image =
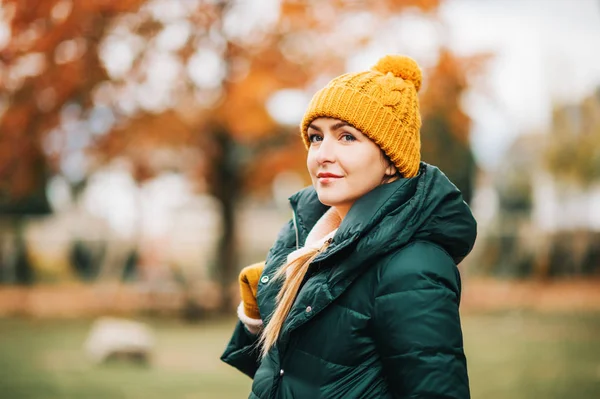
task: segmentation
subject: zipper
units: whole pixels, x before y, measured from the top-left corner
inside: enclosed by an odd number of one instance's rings
[[[317,256],[312,262],[320,262],[326,258],[330,257],[330,256],[343,250],[351,245],[356,239],[356,237],[350,237],[345,240],[337,245],[334,249],[328,252],[324,250],[328,248],[321,248],[320,252]],[[329,244],[334,241],[332,237],[328,243]]]
[[[299,233],[297,225],[296,217],[296,213],[294,209],[293,211],[293,222],[295,231],[296,241],[296,250],[300,249],[299,248]]]
[[[333,242],[333,237],[331,237],[327,239],[322,246],[322,247],[317,251],[322,252]]]

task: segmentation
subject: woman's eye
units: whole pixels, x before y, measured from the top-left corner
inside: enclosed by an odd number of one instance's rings
[[[318,142],[322,140],[321,136],[320,136],[316,134],[309,134],[309,142],[311,143]]]
[[[356,140],[356,138],[352,135],[348,133],[344,133],[342,136],[342,140],[344,141],[351,142]]]

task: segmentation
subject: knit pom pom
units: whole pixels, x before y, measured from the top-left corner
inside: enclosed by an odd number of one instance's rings
[[[403,79],[412,82],[418,92],[421,86],[422,78],[421,71],[417,63],[410,57],[399,55],[387,55],[380,59],[372,69],[379,72],[386,74],[390,72],[395,76]]]

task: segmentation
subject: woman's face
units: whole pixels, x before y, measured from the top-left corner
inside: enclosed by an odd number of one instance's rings
[[[308,134],[310,145],[307,160],[307,167],[320,201],[326,205],[335,207],[343,218],[357,199],[383,183],[385,177],[394,175],[396,168],[385,159],[379,146],[358,130],[341,120],[332,118],[317,118],[309,125]]]

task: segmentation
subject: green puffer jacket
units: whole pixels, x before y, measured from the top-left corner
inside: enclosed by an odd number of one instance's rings
[[[418,176],[379,186],[355,202],[340,226],[330,246],[313,261],[276,344],[261,362],[256,344],[257,336],[250,334],[240,321],[221,359],[254,379],[250,398],[456,398],[465,399],[470,397],[459,312],[461,285],[457,264],[471,251],[476,235],[476,223],[460,192],[438,168],[422,163]],[[290,198],[295,217],[284,227],[267,257],[257,296],[262,319],[267,323],[275,305],[275,297],[281,285],[281,280],[271,281],[276,269],[285,262],[288,254],[302,244],[313,226],[328,208],[318,201],[314,188],[308,187]]]

